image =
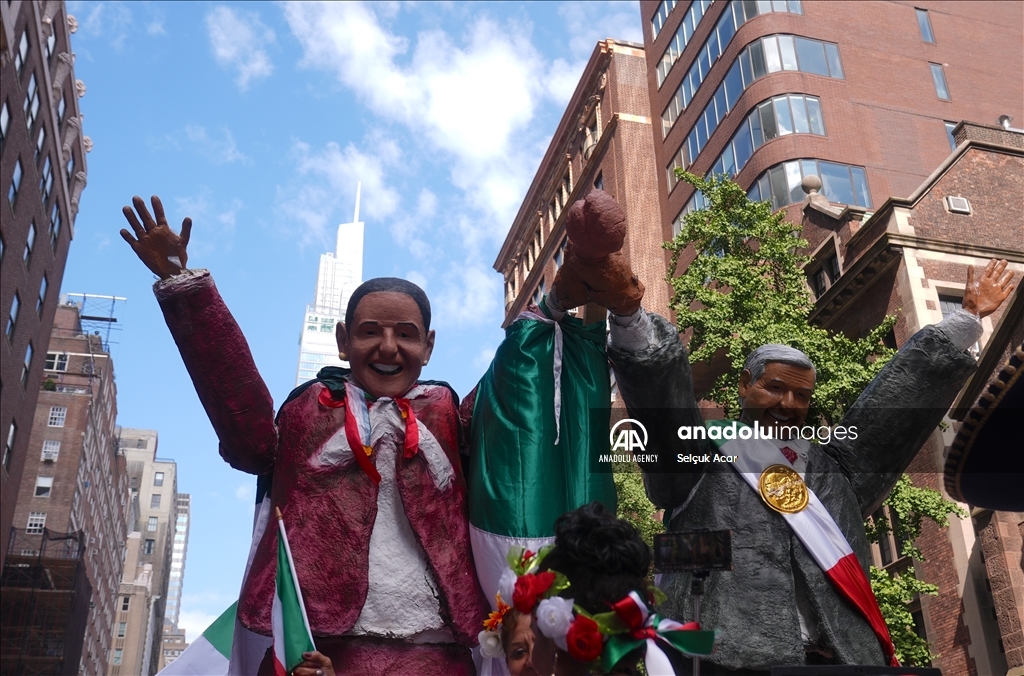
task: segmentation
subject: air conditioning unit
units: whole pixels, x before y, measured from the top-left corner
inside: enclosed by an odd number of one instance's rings
[[[45,450],[42,453],[42,458],[44,462],[54,462],[58,456],[58,452]]]
[[[969,201],[965,198],[957,196],[946,196],[945,199],[947,209],[952,213],[965,214],[971,214],[971,209]]]

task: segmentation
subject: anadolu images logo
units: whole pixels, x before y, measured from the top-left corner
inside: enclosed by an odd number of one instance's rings
[[[634,419],[626,418],[614,424],[611,429],[609,436],[612,452],[618,451],[641,452],[645,451],[648,440],[648,433],[643,424]],[[633,429],[619,429],[626,424],[632,424]]]

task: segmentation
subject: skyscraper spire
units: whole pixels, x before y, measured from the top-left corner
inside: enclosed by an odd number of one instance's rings
[[[300,384],[314,377],[317,371],[325,365],[348,365],[339,358],[335,337],[335,325],[343,319],[350,295],[362,281],[362,263],[364,224],[359,221],[361,182],[357,182],[356,198],[353,222],[338,224],[336,250],[321,255],[314,302],[307,305],[304,323],[300,339],[300,354],[296,385]]]
[[[359,221],[360,195],[361,191],[361,181],[357,183],[357,188],[353,221],[354,223],[358,223]]]

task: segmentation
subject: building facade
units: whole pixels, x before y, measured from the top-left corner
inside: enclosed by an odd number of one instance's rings
[[[50,335],[81,193],[87,180],[86,154],[92,142],[82,134],[78,97],[85,93],[85,85],[75,80],[70,38],[78,23],[66,12],[65,3],[19,1],[0,3],[0,201],[0,311],[6,334],[0,341],[0,433],[3,441],[0,484],[0,566],[6,556],[15,500],[29,449],[29,432],[33,425],[46,348]]]
[[[898,347],[923,326],[937,323],[961,305],[969,265],[982,270],[991,258],[1007,259],[1019,283],[1024,274],[1024,211],[1024,131],[964,122],[953,129],[956,148],[917,189],[904,198],[889,197],[872,215],[859,208],[818,201],[811,194],[803,200],[803,234],[810,244],[809,280],[817,298],[812,320],[828,329],[855,337],[863,336],[888,315],[898,317],[890,340]],[[939,596],[920,596],[911,606],[918,633],[928,639],[944,675],[1024,674],[1024,636],[1021,632],[1024,601],[1009,582],[1013,565],[1020,569],[1020,536],[1006,529],[1024,523],[1024,515],[997,514],[962,504],[969,518],[951,518],[948,530],[928,523],[917,543],[927,560],[917,563],[899,555],[899,544],[889,534],[875,549],[875,565],[898,573],[913,565],[919,578],[939,586]],[[941,471],[957,428],[952,420],[945,431],[936,429],[907,471],[916,485],[943,491]],[[984,332],[974,352],[979,355],[987,346],[1012,303],[1008,302],[983,322]],[[1008,327],[1003,332],[1024,334],[1019,316],[1016,329]]]
[[[811,321],[853,337],[863,336],[888,314],[899,317],[889,342],[896,348],[924,325],[938,322],[961,303],[967,266],[983,267],[991,257],[1006,258],[1019,278],[1024,270],[1021,132],[1010,123],[1024,118],[1024,76],[1017,64],[1024,62],[1024,3],[718,1],[642,0],[641,5],[652,113],[661,120],[653,126],[660,202],[668,232],[675,234],[682,216],[703,206],[701,195],[674,175],[678,167],[699,175],[728,174],[756,200],[768,200],[794,223],[801,223],[809,245],[808,284],[817,302]],[[875,548],[875,565],[899,572],[913,563],[917,576],[940,586],[938,597],[920,597],[911,605],[916,630],[928,639],[944,674],[1024,674],[1023,607],[1009,570],[1020,567],[1020,516],[973,511],[971,519],[952,519],[948,530],[928,524],[917,543],[928,560],[914,563],[902,557],[892,536]],[[908,470],[916,485],[942,490],[938,477],[956,425],[934,433]],[[1001,319],[999,312],[984,321],[985,333],[974,352],[981,352]]]
[[[610,39],[597,43],[494,264],[494,269],[503,275],[505,283],[505,327],[531,303],[537,303],[548,290],[561,263],[566,240],[565,221],[569,206],[597,187],[617,198],[629,224],[624,250],[637,274],[647,288],[644,306],[660,313],[667,313],[668,289],[663,277],[668,258],[660,244],[671,235],[663,226],[658,204],[656,168],[649,160],[653,155],[650,110],[645,76],[646,62],[642,46]],[[594,308],[596,318],[604,319],[599,309]]]
[[[178,627],[188,542],[190,519],[191,495],[179,493],[177,497],[177,511],[174,530],[170,571],[168,577],[168,595],[162,633],[161,657],[158,671],[175,660],[188,645],[185,639],[185,631]]]
[[[659,117],[654,136],[662,214],[673,223],[686,211],[700,206],[700,198],[688,184],[676,182],[673,171],[677,166],[699,175],[728,173],[756,199],[769,199],[778,208],[802,202],[801,178],[812,173],[821,177],[823,194],[833,201],[874,210],[890,196],[910,195],[953,149],[952,129],[961,119],[994,123],[1001,115],[1024,117],[1022,69],[1005,65],[1024,60],[1024,7],[1019,3],[731,1],[727,2],[641,1],[652,113]]]
[[[83,333],[79,305],[65,301],[57,307],[50,340],[40,356],[45,376],[39,388],[35,417],[29,435],[28,455],[13,512],[14,526],[24,529],[24,537],[58,533],[82,533],[84,567],[92,590],[91,604],[81,657],[85,673],[105,673],[115,614],[115,598],[121,578],[130,507],[125,458],[118,450],[115,433],[116,393],[112,357],[100,336]],[[20,556],[31,555],[36,548],[19,545],[16,552]]]
[[[126,596],[122,596],[118,622],[127,621],[127,632],[123,639],[122,663],[118,672],[111,672],[111,676],[134,674],[156,674],[162,661],[163,629],[167,615],[177,519],[178,499],[175,460],[157,458],[158,434],[155,430],[118,428],[119,446],[127,461],[127,471],[132,498],[138,501],[138,517],[133,529],[141,534],[138,540],[139,552],[136,563],[136,581],[150,567],[148,579],[148,606],[141,608],[143,592],[138,588],[139,600],[126,601]],[[124,660],[130,654],[139,661],[129,663]],[[145,617],[143,622],[131,622],[132,617]]]
[[[353,222],[339,225],[336,238],[336,251],[321,254],[314,303],[306,305],[303,328],[299,338],[300,351],[296,382],[296,386],[314,378],[319,370],[326,366],[348,366],[348,362],[340,360],[335,333],[337,322],[343,322],[350,295],[362,281],[362,266],[364,223],[359,220],[359,211],[361,184],[357,184],[357,190]]]

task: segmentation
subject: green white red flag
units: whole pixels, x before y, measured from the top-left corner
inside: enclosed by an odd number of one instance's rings
[[[284,524],[279,509],[275,512],[278,520],[278,554],[275,595],[273,600],[272,621],[274,648],[274,666],[276,676],[288,676],[295,667],[303,661],[302,653],[314,651],[315,647],[289,545]]]

